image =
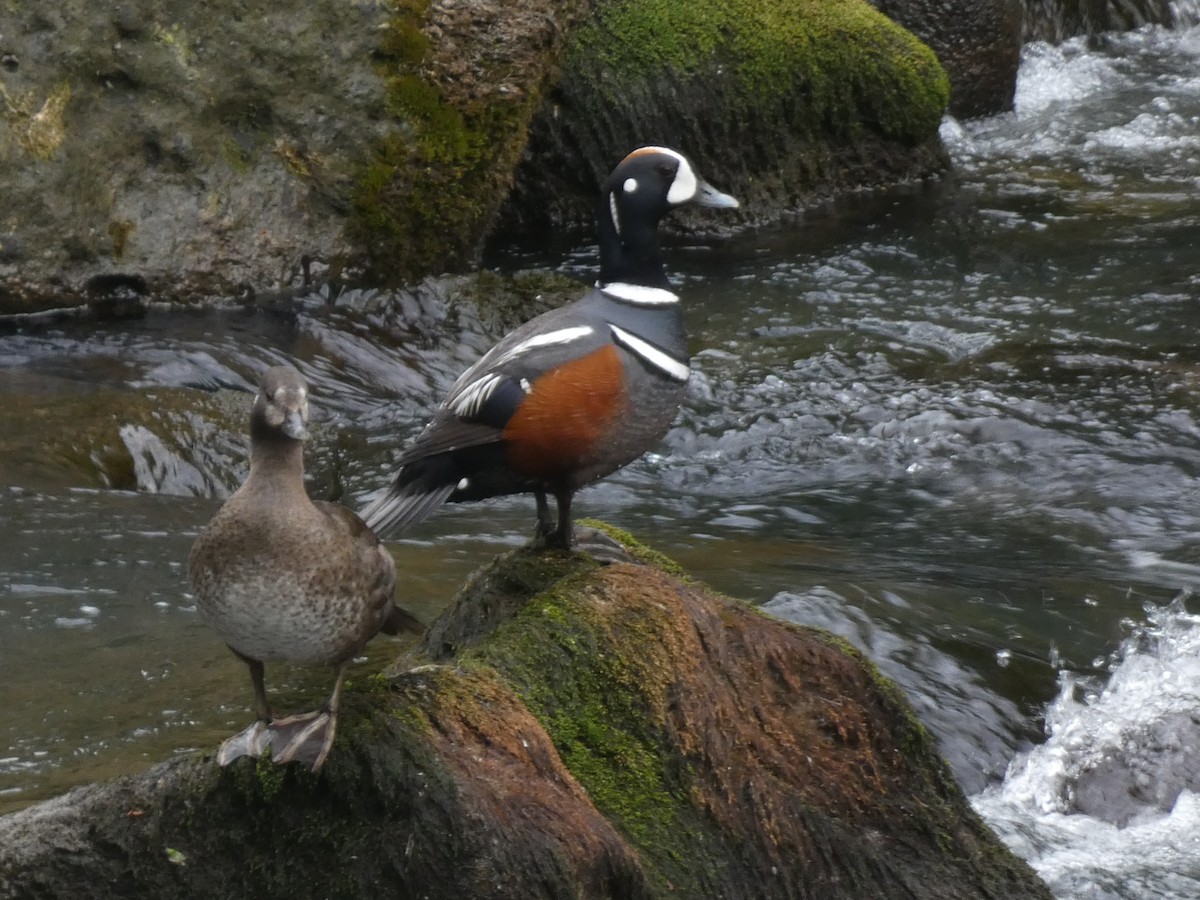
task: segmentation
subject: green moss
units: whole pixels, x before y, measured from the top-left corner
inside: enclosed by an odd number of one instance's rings
[[[133,221],[125,219],[111,220],[108,226],[108,232],[112,241],[114,258],[120,260],[124,255],[130,237],[137,227]]]
[[[657,83],[663,76],[689,76],[721,70],[730,73],[711,116],[718,121],[753,121],[759,113],[809,126],[813,135],[827,134],[853,141],[867,128],[912,145],[924,142],[934,135],[949,96],[949,80],[932,52],[909,33],[862,0],[628,0],[601,5],[590,23],[579,31],[569,50],[565,78],[586,78],[597,92],[616,103],[630,83]]]
[[[512,170],[525,142],[526,127],[541,98],[536,88],[524,91],[518,98],[477,97],[458,92],[453,81],[438,81],[425,65],[432,46],[421,28],[428,10],[427,0],[400,2],[379,47],[376,68],[385,81],[387,110],[396,119],[398,128],[377,142],[355,178],[350,232],[367,253],[369,265],[381,277],[408,282],[432,272],[463,270],[472,264],[496,210],[506,195]]]
[[[282,789],[286,780],[287,771],[284,767],[275,765],[268,756],[256,760],[254,766],[254,772],[256,776],[262,799],[268,802],[274,798]]]
[[[683,889],[688,875],[678,852],[707,831],[709,824],[701,822],[690,800],[693,787],[690,769],[671,747],[663,731],[666,697],[663,628],[645,620],[644,610],[635,617],[621,617],[619,638],[612,630],[611,611],[601,614],[588,587],[593,583],[587,570],[566,577],[529,601],[518,614],[495,631],[484,645],[458,658],[464,669],[482,666],[497,669],[550,735],[564,764],[584,787],[595,805],[652,862],[653,877]]]

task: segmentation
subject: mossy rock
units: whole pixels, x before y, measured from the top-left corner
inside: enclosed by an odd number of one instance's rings
[[[523,0],[513,3],[476,3],[465,5],[425,0],[398,1],[377,55],[377,70],[386,84],[387,110],[396,123],[372,148],[356,179],[349,232],[364,251],[373,275],[407,283],[430,273],[461,272],[475,265],[511,184],[512,174],[526,144],[528,124],[541,105],[546,87],[557,71],[566,33],[587,6],[579,0]]]
[[[591,222],[596,185],[623,154],[643,143],[673,146],[692,157],[705,177],[743,200],[742,221],[771,221],[822,194],[936,171],[947,163],[936,132],[949,96],[949,81],[933,53],[915,37],[860,0],[608,0],[571,36],[562,73],[545,109],[531,126],[531,143],[504,218],[506,229]]]
[[[206,754],[191,754],[137,776],[88,787],[0,820],[0,895],[184,898],[220,896],[490,898],[880,898],[1050,898],[1045,886],[981,823],[898,690],[845,644],[818,630],[789,625],[642,561],[599,566],[590,556],[524,549],[502,556],[474,577],[423,643],[387,672],[348,684],[334,753],[320,775],[243,759],[221,771]]]

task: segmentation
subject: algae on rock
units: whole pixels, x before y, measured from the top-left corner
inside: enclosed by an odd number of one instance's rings
[[[183,898],[221,896],[489,898],[882,898],[1050,898],[1030,868],[1012,856],[977,817],[899,692],[857,654],[821,631],[789,625],[644,562],[599,566],[588,556],[525,549],[506,554],[475,575],[417,649],[384,674],[348,684],[335,749],[320,775],[244,760],[220,770],[208,754],[190,754],[133,777],[86,787],[0,820],[0,895]]]
[[[692,156],[705,176],[741,199],[743,220],[764,223],[794,212],[817,195],[936,172],[946,164],[937,129],[949,95],[949,81],[931,50],[862,0],[613,0],[597,6],[593,16],[571,36],[560,80],[531,128],[530,148],[518,173],[515,193],[504,214],[508,227],[591,223],[595,185],[622,153],[639,144],[664,143]]]
[[[350,232],[365,251],[376,274],[409,281],[432,272],[462,271],[475,264],[511,184],[513,171],[525,146],[528,126],[556,69],[566,33],[586,6],[581,0],[554,0],[544,3],[457,3],[450,0],[405,0],[397,3],[377,57],[377,68],[385,83],[388,110],[399,125],[377,141],[357,178]]]

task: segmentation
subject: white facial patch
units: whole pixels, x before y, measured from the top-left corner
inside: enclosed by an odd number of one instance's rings
[[[469,487],[470,483],[468,478],[464,477],[458,482],[456,486],[456,490],[462,491],[467,489]]]
[[[678,205],[689,201],[696,195],[698,188],[698,180],[686,159],[677,154],[679,161],[679,165],[667,195],[668,202],[673,205]]]
[[[632,193],[638,189],[638,181],[634,178],[631,177],[626,179],[623,185],[623,190],[627,193]]]
[[[688,202],[696,195],[699,185],[699,181],[686,158],[673,149],[655,146],[644,148],[672,158],[677,161],[677,169],[673,180],[667,194],[667,201],[673,205],[677,205]]]
[[[646,341],[610,323],[610,328],[614,339],[618,345],[622,346],[644,361],[670,378],[677,381],[686,382],[691,374],[689,366]]]

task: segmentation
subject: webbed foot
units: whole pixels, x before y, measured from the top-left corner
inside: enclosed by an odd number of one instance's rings
[[[575,529],[575,539],[572,549],[587,554],[600,563],[605,565],[619,562],[637,564],[637,559],[632,556],[621,543],[605,532],[598,529],[580,526]]]
[[[270,724],[272,757],[274,763],[282,765],[295,761],[305,765],[315,773],[323,766],[332,747],[336,725],[336,720],[333,714],[325,709],[312,713],[298,715],[274,721]]]
[[[281,765],[299,761],[315,773],[320,769],[328,757],[334,739],[336,720],[327,709],[268,722],[257,720],[245,730],[222,743],[216,757],[218,764],[223,767],[244,756],[259,758],[269,751],[272,762]]]
[[[216,757],[217,763],[223,767],[228,765],[235,760],[244,756],[259,758],[270,746],[270,735],[268,723],[259,719],[243,731],[227,739],[220,745]]]

